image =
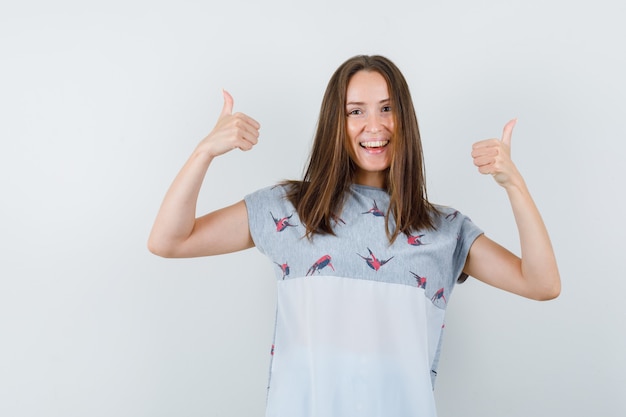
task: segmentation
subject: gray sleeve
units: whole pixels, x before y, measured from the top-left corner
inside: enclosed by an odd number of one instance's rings
[[[458,272],[457,277],[458,275],[457,283],[463,283],[469,276],[462,271],[464,267],[471,247],[477,237],[484,233],[483,231],[471,221],[470,217],[464,216],[463,217],[460,228],[458,232],[458,241],[454,256],[455,256],[454,262]]]
[[[248,214],[248,223],[251,236],[258,250],[265,255],[270,257],[274,253],[285,245],[284,237],[285,233],[283,232],[286,228],[291,229],[295,221],[294,208],[286,198],[286,193],[284,187],[280,185],[276,185],[264,188],[245,196],[244,199]]]
[[[267,225],[268,215],[266,214],[267,208],[270,203],[271,188],[263,188],[245,196],[244,199],[248,215],[248,223],[251,236],[256,247],[261,253],[266,254],[265,244],[266,240],[264,236],[267,232]]]

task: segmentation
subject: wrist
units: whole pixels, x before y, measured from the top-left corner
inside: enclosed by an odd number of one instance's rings
[[[503,186],[509,197],[509,198],[513,198],[516,196],[529,196],[530,194],[525,182],[521,176],[520,176],[513,180],[507,184]]]
[[[207,147],[198,146],[193,152],[190,158],[190,159],[209,165],[216,155],[213,154],[210,149],[205,148]]]

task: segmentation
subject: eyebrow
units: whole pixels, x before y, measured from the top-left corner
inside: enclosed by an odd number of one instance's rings
[[[351,105],[358,105],[360,106],[366,104],[365,102],[358,102],[352,101],[346,103],[346,106]],[[379,104],[383,104],[391,101],[389,100],[391,99],[387,98],[380,101],[379,100]]]

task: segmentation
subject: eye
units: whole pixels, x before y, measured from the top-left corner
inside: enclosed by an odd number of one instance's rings
[[[361,113],[363,112],[359,109],[353,109],[348,111],[348,116],[355,116],[363,114]]]
[[[391,112],[392,110],[391,106],[383,106],[382,111],[383,112]]]

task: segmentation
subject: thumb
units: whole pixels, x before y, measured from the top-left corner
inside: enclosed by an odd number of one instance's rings
[[[511,141],[512,133],[513,129],[517,122],[517,118],[510,120],[504,127],[502,137],[502,142],[509,146],[511,145]]]
[[[224,103],[220,116],[221,117],[232,114],[233,107],[234,103],[234,99],[233,98],[226,90],[221,90],[223,91]]]

